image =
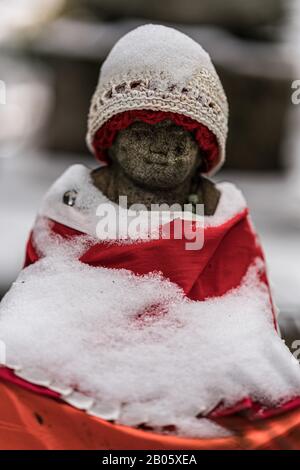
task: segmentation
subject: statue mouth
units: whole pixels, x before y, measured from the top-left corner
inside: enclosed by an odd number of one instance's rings
[[[146,163],[151,164],[155,164],[161,166],[168,166],[169,164],[169,160],[167,154],[161,153],[154,153],[150,155],[147,155],[144,160]]]

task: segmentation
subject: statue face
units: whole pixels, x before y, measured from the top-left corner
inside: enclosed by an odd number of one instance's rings
[[[136,183],[152,189],[163,189],[174,188],[195,172],[201,162],[199,153],[199,148],[192,135],[192,134],[170,121],[163,121],[157,124],[153,125],[141,122],[134,123],[129,127],[119,132],[110,152],[112,159],[120,165],[126,175]]]

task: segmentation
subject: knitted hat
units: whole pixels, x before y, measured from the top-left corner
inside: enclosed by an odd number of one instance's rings
[[[212,174],[224,163],[228,120],[228,106],[226,96],[221,83],[209,56],[198,43],[180,32],[168,27],[150,24],[138,28],[130,32],[120,39],[113,48],[102,66],[98,84],[92,100],[88,122],[87,144],[99,160],[107,162],[108,158],[106,151],[111,145],[118,131],[127,127],[137,119],[150,123],[155,123],[165,119],[170,119],[193,133],[205,156],[203,172]]]

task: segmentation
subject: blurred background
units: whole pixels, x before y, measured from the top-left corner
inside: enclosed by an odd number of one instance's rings
[[[173,25],[201,43],[210,54],[222,79],[230,104],[230,126],[226,166],[218,176],[218,180],[231,179],[244,191],[266,251],[276,302],[281,311],[280,321],[283,332],[289,343],[300,336],[300,137],[299,133],[300,107],[292,104],[292,82],[300,78],[300,0],[163,0],[52,0],[0,0],[0,219],[1,223],[0,264],[0,299],[16,277],[23,263],[25,243],[43,194],[52,182],[71,164],[80,162],[92,167],[97,165],[87,151],[85,144],[86,121],[89,102],[97,81],[100,65],[117,39],[138,25],[149,22]]]

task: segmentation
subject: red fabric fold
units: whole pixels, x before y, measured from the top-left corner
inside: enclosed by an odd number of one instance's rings
[[[85,263],[97,267],[103,267],[115,269],[127,269],[138,275],[147,274],[151,272],[161,272],[167,278],[182,288],[187,296],[193,300],[202,300],[223,295],[230,290],[239,286],[249,267],[257,257],[263,259],[263,254],[248,218],[248,210],[246,209],[219,226],[206,228],[204,236],[204,247],[199,250],[186,250],[186,239],[158,239],[142,242],[126,244],[114,244],[106,242],[96,242],[81,256],[80,260]],[[52,220],[51,226],[52,232],[66,239],[82,233]],[[39,257],[34,247],[33,237],[31,235],[27,247],[26,266],[36,261]],[[263,276],[267,285],[267,276]]]
[[[237,450],[299,450],[299,433],[300,409],[285,413],[258,423],[251,422],[243,416],[229,416],[217,420],[218,424],[233,432],[229,437],[195,439],[173,436],[168,436],[111,423],[102,419],[91,416],[65,403],[55,401],[41,394],[33,393],[9,382],[0,380],[0,450],[65,450],[69,449],[80,450],[116,450],[133,449],[156,450],[160,449]]]

